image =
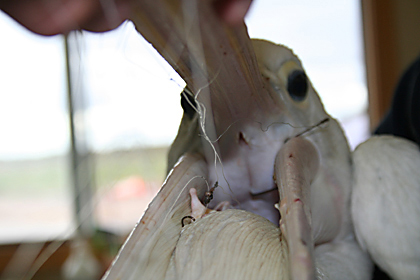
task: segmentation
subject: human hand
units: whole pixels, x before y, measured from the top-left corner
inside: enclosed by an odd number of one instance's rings
[[[111,30],[117,27],[124,21],[129,18],[131,9],[135,5],[139,5],[138,1],[132,0],[0,0],[0,9],[4,11],[18,22],[33,32],[44,35],[66,34],[72,30],[78,30],[82,29],[91,31],[100,32]],[[252,0],[214,0],[214,6],[216,11],[222,20],[231,25],[239,24],[243,19],[250,6]]]

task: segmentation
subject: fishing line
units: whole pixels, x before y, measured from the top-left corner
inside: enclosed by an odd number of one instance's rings
[[[201,129],[202,134],[200,134],[210,146],[213,151],[214,155],[214,168],[216,175],[217,181],[219,181],[219,176],[218,172],[217,163],[219,163],[221,167],[223,177],[227,183],[229,189],[231,193],[234,193],[228,181],[224,172],[224,168],[223,163],[219,154],[214,144],[220,137],[220,135],[216,140],[212,141],[208,135],[206,129],[206,108],[204,104],[198,100],[199,95],[201,94],[203,90],[209,87],[216,79],[219,72],[209,82],[209,83],[203,86],[198,89],[195,95],[187,88],[184,89],[185,94],[189,94],[190,96],[194,96],[194,100],[197,105],[195,106],[187,97],[186,99],[187,101],[197,113],[199,117],[199,125]],[[232,126],[233,124],[229,125]],[[223,189],[223,187],[220,188]],[[232,197],[234,201],[234,198]]]
[[[199,109],[198,113],[199,115],[200,125],[204,138],[211,147],[213,151],[214,155],[214,171],[216,175],[216,182],[219,182],[220,179],[217,164],[218,163],[220,164],[220,168],[222,175],[222,176],[226,183],[230,192],[230,193],[225,192],[225,191],[222,185],[220,185],[220,188],[224,194],[228,195],[231,199],[233,201],[237,202],[238,206],[241,203],[233,196],[234,192],[226,176],[225,171],[224,165],[220,156],[214,144],[216,141],[213,142],[209,137],[207,133],[205,128],[206,120],[206,109],[204,105],[205,104],[200,103],[196,97],[195,101],[196,99],[197,104],[199,104]],[[229,125],[232,126],[233,124]]]
[[[196,91],[195,95],[187,88],[184,90],[193,96],[197,106],[191,106],[195,109],[199,116],[199,126],[201,129],[203,135],[201,135],[208,144],[213,152],[214,160],[214,169],[217,183],[219,180],[219,174],[217,164],[219,162],[224,180],[225,180],[232,195],[233,191],[226,177],[222,160],[213,142],[208,135],[206,128],[206,109],[203,103],[198,101],[198,98],[206,88],[209,94],[208,88],[217,78],[220,72],[220,67],[214,76],[214,77]],[[194,46],[190,50],[196,50],[195,54],[196,54],[198,61],[205,61],[204,49],[201,38],[200,21],[197,3],[194,1],[183,2],[182,8],[184,15],[184,34],[193,34],[197,41],[201,43],[196,49]],[[192,67],[191,71],[192,77],[205,77],[208,79],[207,69],[197,69],[197,65],[193,61],[190,64]],[[194,82],[198,85],[201,83],[200,78],[196,78]],[[195,76],[194,74],[195,70],[199,75]],[[194,22],[194,18],[198,20],[198,23]],[[189,48],[187,40],[187,48]],[[210,98],[210,94],[206,97]],[[198,48],[200,51],[197,52]]]
[[[286,125],[296,129],[301,128],[308,128],[308,126],[297,126],[292,124],[288,122],[273,122],[264,129],[263,127],[263,123],[259,121],[247,118],[241,118],[231,123],[216,139],[211,142],[214,143],[215,143],[221,139],[231,128],[233,126],[238,123],[242,121],[249,121],[254,122],[260,125],[260,130],[263,132],[267,132],[270,130],[271,126],[278,125]],[[322,123],[311,126],[309,126],[309,129],[311,129],[315,126],[317,126],[323,124],[324,122],[322,122]],[[324,120],[325,121],[326,123],[326,120]]]
[[[223,164],[214,144],[229,130],[229,128],[239,121],[239,120],[229,125],[229,127],[220,135],[215,139],[217,140],[212,140],[209,138],[205,129],[205,123],[206,117],[205,119],[206,109],[204,104],[197,100],[198,95],[204,88],[209,86],[213,82],[217,76],[211,80],[209,84],[204,86],[197,91],[197,95],[194,95],[187,86],[181,94],[185,97],[185,99],[191,107],[197,114],[199,119],[198,121],[202,132],[198,135],[204,138],[211,147],[213,151],[215,159],[214,163],[214,167],[216,174],[217,179],[215,183],[218,184],[219,178],[217,166],[217,161],[220,163],[222,170],[223,177],[227,183],[230,193],[225,192],[223,186],[219,186],[224,194],[230,196],[231,200],[237,202],[240,206],[240,202],[231,195],[234,193],[225,175],[224,170]],[[195,104],[187,97],[187,95],[194,98]],[[210,191],[210,188],[208,184],[208,191]]]
[[[41,246],[40,251],[42,250],[41,254],[37,257],[34,258],[33,263],[28,271],[25,275],[25,279],[31,279],[38,271],[43,264],[63,245],[65,241],[52,241],[43,251]],[[72,224],[65,233],[65,239],[67,239],[77,231],[80,226],[76,222],[76,217],[71,218],[73,222]],[[212,148],[215,154],[215,168],[217,162],[216,157],[222,166],[222,162],[215,148],[212,144]],[[81,212],[88,212],[92,213],[89,205],[85,205],[81,210]],[[186,186],[184,186],[181,192],[176,199],[178,201],[181,194],[185,189],[190,182],[198,176],[196,176],[189,180]],[[84,215],[80,222],[82,223],[86,221],[90,218],[90,214],[88,215]],[[204,111],[203,126],[204,128],[205,118],[205,108],[200,109],[196,108],[199,111]],[[203,130],[206,136],[205,137],[206,141],[212,142],[203,128]],[[209,184],[206,179],[202,177],[205,181],[209,190],[210,188]],[[182,87],[172,78],[169,80],[175,82],[181,89]],[[99,203],[99,199],[93,204],[96,205]],[[171,208],[171,211],[175,207],[175,203]],[[78,82],[79,86],[82,86],[82,83]],[[201,88],[197,95],[201,92]],[[203,107],[205,106],[201,104]],[[36,256],[37,254],[33,254]],[[80,55],[80,49],[79,52]]]
[[[316,124],[297,134],[292,137],[293,138],[299,137],[305,134],[310,132],[316,128],[320,127],[322,124],[327,123],[330,119],[331,118],[327,117]],[[285,143],[289,140],[291,139],[289,138],[288,137],[285,141]]]

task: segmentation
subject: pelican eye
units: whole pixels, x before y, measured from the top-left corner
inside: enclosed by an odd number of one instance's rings
[[[295,70],[289,74],[287,84],[287,89],[292,99],[296,101],[303,101],[305,98],[307,94],[308,86],[308,82],[306,74],[301,70]]]

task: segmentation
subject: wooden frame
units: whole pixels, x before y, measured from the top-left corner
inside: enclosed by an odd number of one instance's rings
[[[398,78],[396,46],[396,41],[395,26],[393,18],[393,6],[390,0],[377,1],[375,0],[362,0],[363,28],[365,47],[366,72],[369,95],[369,112],[371,129],[374,129],[386,113],[391,103],[395,86]]]
[[[420,54],[420,19],[418,11],[420,11],[420,1],[404,0],[361,0],[363,25],[367,83],[369,92],[369,111],[371,128],[374,130],[389,109],[399,79],[407,68]]]

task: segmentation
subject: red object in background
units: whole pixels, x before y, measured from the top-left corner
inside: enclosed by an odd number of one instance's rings
[[[144,197],[149,195],[149,191],[144,180],[139,176],[132,176],[125,179],[118,181],[109,193],[109,197],[114,200],[125,200],[135,198]]]

